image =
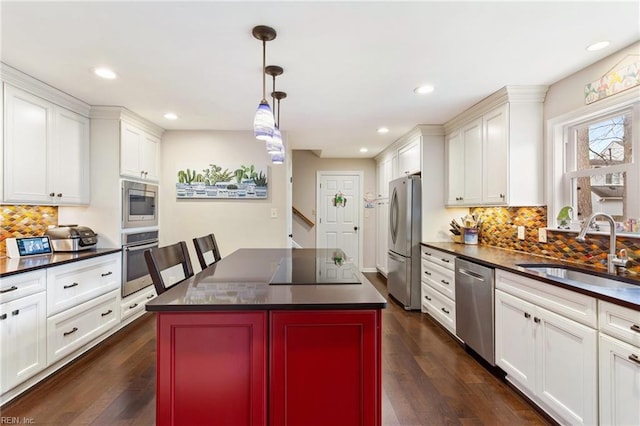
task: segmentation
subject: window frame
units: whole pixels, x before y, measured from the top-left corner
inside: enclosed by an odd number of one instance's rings
[[[557,230],[556,218],[561,208],[572,203],[572,196],[571,179],[578,173],[574,171],[567,171],[567,164],[568,154],[573,150],[568,150],[568,145],[573,139],[572,133],[576,127],[600,119],[604,119],[630,110],[632,119],[632,158],[631,163],[612,166],[607,166],[607,172],[626,171],[626,179],[629,211],[630,218],[640,219],[640,157],[638,153],[640,148],[640,89],[633,88],[617,95],[580,108],[557,117],[547,120],[547,134],[545,150],[546,163],[545,174],[546,178],[547,222],[548,229]],[[602,169],[592,169],[588,171],[581,171],[579,175],[603,175]],[[575,232],[579,230],[579,224],[574,223],[569,231]],[[623,235],[640,238],[640,233],[632,234],[627,233]]]

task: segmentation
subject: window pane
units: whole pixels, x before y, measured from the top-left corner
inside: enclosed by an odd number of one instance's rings
[[[594,212],[602,212],[610,214],[617,221],[623,222],[626,218],[626,189],[625,185],[626,173],[622,172],[618,173],[612,173],[587,177],[581,177],[572,179],[572,188],[574,196],[574,203],[577,207],[579,219],[584,219]]]
[[[577,170],[583,170],[610,166],[632,162],[631,125],[631,114],[629,113],[591,123],[577,128],[576,133],[577,140],[576,147],[576,162]],[[612,175],[611,179],[616,179]]]

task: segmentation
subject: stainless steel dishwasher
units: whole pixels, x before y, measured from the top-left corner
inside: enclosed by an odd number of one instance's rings
[[[461,259],[455,259],[456,335],[464,341],[466,345],[472,349],[493,366],[495,365],[494,346],[494,269]]]

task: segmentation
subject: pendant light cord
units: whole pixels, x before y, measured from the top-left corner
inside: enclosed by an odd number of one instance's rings
[[[266,65],[266,40],[264,39],[262,40],[263,44],[263,73],[262,71],[263,77],[263,97],[262,101],[265,103],[267,102],[266,99],[266,70],[265,72]]]

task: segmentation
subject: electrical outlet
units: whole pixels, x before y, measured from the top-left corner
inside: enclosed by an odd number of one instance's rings
[[[539,228],[538,231],[538,236],[539,242],[547,243],[547,235],[546,228]]]
[[[278,216],[277,208],[271,208],[271,218],[277,218]]]
[[[517,238],[521,240],[524,240],[525,238],[525,227],[521,225],[517,227]]]

